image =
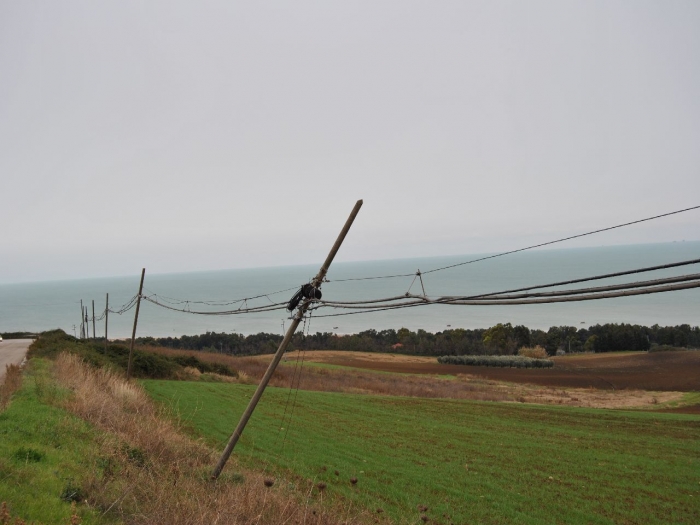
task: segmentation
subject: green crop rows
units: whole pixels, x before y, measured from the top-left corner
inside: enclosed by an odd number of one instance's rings
[[[419,506],[428,506],[427,517],[436,523],[700,523],[700,420],[697,416],[439,400],[309,392],[270,388],[265,394],[234,454],[243,465],[259,468],[263,465],[292,479],[297,476],[327,483],[328,489],[371,509],[380,509],[399,522],[420,522]],[[255,388],[243,385],[148,380],[143,383],[152,396],[171,407],[196,435],[204,436],[212,445],[222,448]],[[296,398],[292,422],[280,423],[286,407],[288,415]],[[351,476],[359,479],[355,487],[349,483]]]

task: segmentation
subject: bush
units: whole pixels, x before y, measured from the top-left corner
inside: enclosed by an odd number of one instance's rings
[[[548,356],[548,354],[544,347],[539,345],[532,347],[523,347],[518,351],[518,355],[521,356],[538,359],[546,359]]]
[[[663,345],[652,344],[648,352],[656,352],[679,351],[691,351],[695,349],[663,344]]]
[[[547,359],[539,359],[521,356],[482,356],[463,355],[459,356],[442,356],[437,359],[440,364],[450,364],[474,366],[508,367],[523,368],[550,368],[554,366],[554,362]]]
[[[86,339],[79,340],[67,334],[61,330],[55,330],[42,333],[36,341],[30,346],[29,357],[42,357],[54,359],[62,352],[68,352],[79,356],[90,365],[100,368],[114,369],[126,372],[128,366],[129,348],[118,343],[110,343],[105,351],[104,342],[96,342]],[[167,356],[136,349],[134,349],[132,361],[132,376],[138,378],[169,379],[176,379],[189,376],[183,369],[188,368],[196,368],[200,373],[211,373],[227,376],[237,377],[237,372],[222,364],[204,362],[193,356]]]

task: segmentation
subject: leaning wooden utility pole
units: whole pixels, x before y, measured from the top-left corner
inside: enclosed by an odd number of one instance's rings
[[[95,320],[94,300],[92,300],[92,314],[93,334],[93,340],[96,340]]]
[[[362,199],[358,200],[321,268],[309,285],[305,285],[299,293],[306,287],[310,286],[309,293],[302,295],[297,294],[302,300],[286,334],[248,405],[211,475],[211,479],[217,479],[231,454],[255,408],[263,394],[266,387],[282,357],[305,313],[311,304],[313,297],[320,298],[320,294],[315,295],[321,285],[334,258],[345,238],[363,203]]]
[[[106,298],[105,319],[105,354],[107,353],[108,341],[108,324],[109,302],[109,295],[110,294],[106,293]]]
[[[127,374],[127,379],[130,379],[131,375],[134,343],[140,306],[141,298],[145,273],[145,268],[143,268],[142,271],[137,299],[135,315],[130,346],[129,357],[128,361]]]

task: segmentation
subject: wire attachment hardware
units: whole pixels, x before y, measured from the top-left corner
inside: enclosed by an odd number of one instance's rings
[[[288,311],[294,311],[302,300],[303,299],[320,300],[322,296],[322,292],[319,288],[315,287],[310,283],[302,285],[295,295],[291,298],[287,306]]]

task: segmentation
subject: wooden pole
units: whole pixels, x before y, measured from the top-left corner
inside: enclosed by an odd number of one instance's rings
[[[108,324],[109,302],[109,295],[107,292],[106,297],[105,319],[105,354],[107,353],[108,341]]]
[[[142,271],[136,305],[136,309],[131,339],[129,355],[127,371],[127,379],[130,379],[131,375],[133,354],[133,350],[139,312],[144,279],[145,273],[145,268],[143,268]]]
[[[95,320],[94,300],[92,300],[92,314],[93,334],[93,340],[96,340]]]
[[[83,302],[81,298],[80,305],[81,312],[80,333],[80,339],[83,339],[84,335],[84,313]]]
[[[85,338],[88,339],[89,337],[89,333],[88,312],[87,306],[84,307],[83,315],[85,330]]]
[[[218,462],[211,474],[212,479],[218,478],[255,409],[285,351],[304,315],[311,303],[310,299],[306,298],[302,302],[293,318],[292,322],[270,364],[241,418]],[[358,200],[316,277],[312,280],[311,285],[315,288],[320,288],[329,268],[363,203],[362,199]]]

